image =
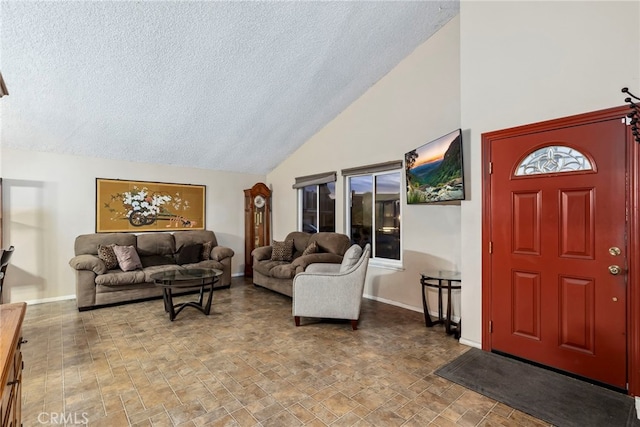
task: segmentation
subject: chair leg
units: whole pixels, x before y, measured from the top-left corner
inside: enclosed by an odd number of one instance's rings
[[[358,321],[356,318],[355,320],[351,320],[351,323],[353,330],[357,330]]]
[[[294,316],[295,326],[300,326],[300,317],[298,316]]]

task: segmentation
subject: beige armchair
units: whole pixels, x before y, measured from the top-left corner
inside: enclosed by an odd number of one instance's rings
[[[293,289],[292,310],[296,326],[300,326],[300,317],[307,317],[341,319],[350,319],[353,330],[357,329],[360,312],[366,273],[371,251],[370,245],[366,244],[364,250],[358,245],[352,245],[345,253],[341,264],[310,264],[305,271],[296,275],[293,281]]]

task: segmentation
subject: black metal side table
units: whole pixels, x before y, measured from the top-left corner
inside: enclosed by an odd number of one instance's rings
[[[446,333],[450,335],[453,334],[456,339],[460,338],[461,326],[461,319],[457,322],[452,321],[451,296],[452,290],[461,290],[461,276],[460,272],[441,270],[426,270],[421,272],[422,298],[426,327],[430,327],[440,324],[444,324]],[[428,310],[425,287],[437,288],[438,292],[438,319],[432,320]],[[447,292],[447,302],[446,313],[443,313],[443,291]]]

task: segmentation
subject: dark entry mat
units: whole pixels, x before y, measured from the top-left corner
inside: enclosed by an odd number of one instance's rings
[[[496,354],[473,348],[454,360],[436,370],[435,374],[540,419],[560,427],[611,426],[640,426],[636,415],[634,398],[626,395],[555,372]]]

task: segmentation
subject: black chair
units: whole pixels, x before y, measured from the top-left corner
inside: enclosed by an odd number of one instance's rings
[[[4,303],[3,302],[3,283],[6,275],[6,271],[9,264],[10,259],[14,251],[14,246],[11,246],[7,249],[3,249],[0,258],[0,304]]]

